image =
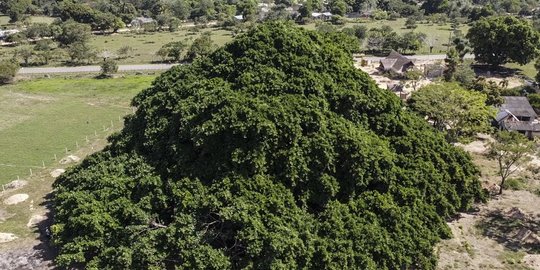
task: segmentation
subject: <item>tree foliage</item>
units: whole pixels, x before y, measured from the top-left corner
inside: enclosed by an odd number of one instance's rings
[[[91,33],[91,28],[87,25],[73,21],[68,21],[66,22],[62,22],[57,25],[60,27],[59,31],[55,37],[55,40],[58,41],[61,46],[68,46],[75,43],[86,43],[90,39]]]
[[[186,59],[190,61],[192,61],[196,58],[200,56],[204,56],[208,55],[215,49],[214,44],[209,33],[205,32],[199,37],[195,39],[189,48],[186,55]]]
[[[115,60],[109,59],[107,59],[102,62],[100,67],[101,69],[101,75],[104,76],[109,76],[117,72],[118,72],[118,64]]]
[[[1,60],[0,63],[0,84],[5,84],[11,82],[15,77],[20,67],[19,64],[14,61],[10,60]]]
[[[181,59],[184,51],[187,46],[183,41],[177,41],[173,42],[170,42],[162,46],[156,53],[159,56],[164,60],[168,58],[172,59],[175,62],[180,62]]]
[[[510,16],[504,16],[502,17],[493,17],[483,18],[475,22],[470,29],[467,35],[474,53],[476,60],[485,63],[495,66],[501,65],[511,61],[523,65],[527,64],[538,56],[540,44],[540,35],[532,26],[530,22]]]
[[[433,126],[442,131],[446,131],[450,139],[454,140],[460,137],[465,137],[474,135],[479,132],[484,132],[490,129],[490,121],[494,116],[495,113],[492,107],[486,105],[486,95],[482,93],[467,90],[454,83],[441,83],[426,86],[413,93],[409,101],[411,108],[422,116],[426,116],[433,122]]]
[[[423,120],[406,110],[396,96],[377,87],[368,75],[354,68],[352,57],[329,37],[282,22],[273,22],[260,25],[209,55],[199,57],[193,64],[174,67],[160,76],[151,87],[134,98],[135,114],[127,118],[124,130],[110,138],[111,145],[67,172],[55,182],[53,239],[59,248],[58,264],[62,267],[153,269],[403,269],[415,267],[434,270],[436,261],[432,246],[441,238],[451,236],[444,219],[461,209],[467,209],[475,199],[482,198],[476,170],[466,153],[449,144]]]

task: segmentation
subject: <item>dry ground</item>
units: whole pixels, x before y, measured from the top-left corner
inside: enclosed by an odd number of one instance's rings
[[[493,196],[486,204],[478,204],[474,212],[461,214],[459,218],[448,223],[454,235],[452,239],[444,240],[437,246],[436,251],[439,256],[439,262],[438,269],[531,269],[540,269],[540,241],[538,237],[540,225],[540,196],[535,194],[540,184],[540,177],[529,170],[525,169],[515,176],[524,179],[524,190],[505,190],[501,196]],[[481,178],[483,186],[487,188],[492,187],[497,184],[499,180],[496,174],[497,167],[495,162],[487,159],[484,155],[485,148],[484,143],[489,140],[485,137],[484,140],[478,140],[466,145],[460,145],[473,156],[475,163],[481,168]]]

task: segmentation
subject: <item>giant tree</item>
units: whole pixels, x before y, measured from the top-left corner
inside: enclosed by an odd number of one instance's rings
[[[60,267],[147,269],[435,269],[437,261],[432,248],[440,238],[452,235],[444,219],[482,198],[476,169],[465,152],[447,143],[442,135],[417,116],[402,108],[402,102],[392,93],[379,89],[369,76],[355,68],[351,55],[329,36],[281,22],[269,22],[257,26],[225,46],[207,55],[201,55],[190,65],[177,66],[159,76],[150,88],[137,95],[132,102],[137,112],[127,118],[124,129],[110,138],[111,144],[104,150],[91,156],[57,179],[54,185],[54,211],[53,240],[60,250],[56,261]]]
[[[501,17],[493,17],[483,18],[475,22],[470,29],[467,35],[474,53],[476,60],[494,66],[498,66],[510,62],[515,62],[522,65],[527,64],[538,56],[540,44],[540,35],[532,26],[530,22],[510,16],[505,16]]]

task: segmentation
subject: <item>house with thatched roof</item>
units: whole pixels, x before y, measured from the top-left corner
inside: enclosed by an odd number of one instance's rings
[[[401,74],[414,67],[415,65],[413,60],[408,58],[393,50],[389,54],[386,58],[380,60],[379,70],[386,72],[392,72],[397,74]]]

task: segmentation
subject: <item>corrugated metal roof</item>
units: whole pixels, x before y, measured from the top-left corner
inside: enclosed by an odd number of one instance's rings
[[[526,97],[518,96],[504,96],[505,103],[501,105],[500,110],[501,111],[507,110],[517,117],[531,117],[531,119],[537,118],[537,115]]]

